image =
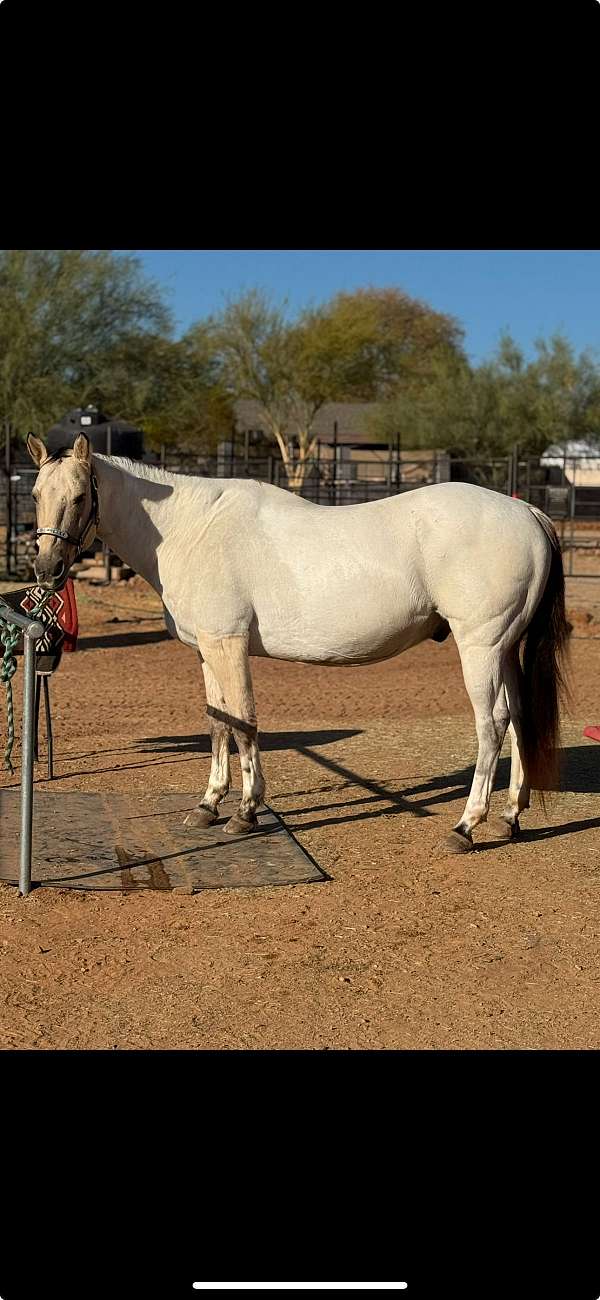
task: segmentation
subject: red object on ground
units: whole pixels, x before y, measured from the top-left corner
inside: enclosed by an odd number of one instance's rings
[[[600,726],[586,726],[583,731],[583,735],[589,738],[600,742]]]

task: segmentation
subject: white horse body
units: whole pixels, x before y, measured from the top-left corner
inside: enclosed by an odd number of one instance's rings
[[[543,592],[549,566],[549,545],[540,524],[525,504],[466,483],[437,484],[373,503],[334,508],[315,505],[273,486],[252,480],[191,479],[138,467],[129,462],[95,456],[101,501],[105,473],[111,501],[111,519],[100,517],[99,534],[161,593],[171,633],[195,647],[199,628],[217,637],[249,633],[249,653],[287,660],[337,664],[369,663],[395,655],[426,638],[444,618],[459,636],[488,624],[495,642],[514,626],[515,615],[524,627]],[[157,538],[155,553],[144,549],[144,524],[150,523]],[[122,512],[118,512],[113,474],[117,469],[126,498]],[[173,489],[160,500],[144,494],[144,487],[153,483]],[[140,510],[131,509],[137,487]],[[131,555],[141,549],[145,552],[133,562]]]
[[[313,505],[279,488],[254,481],[193,478],[115,458],[92,456],[87,438],[79,434],[72,451],[48,455],[42,443],[30,436],[28,446],[40,470],[36,486],[40,548],[36,569],[40,581],[60,582],[78,552],[77,540],[90,526],[161,595],[170,632],[201,653],[214,756],[208,788],[191,824],[207,825],[216,820],[218,804],[229,786],[229,738],[232,730],[241,756],[243,791],[240,811],[227,828],[236,831],[252,829],[265,786],[261,770],[249,659],[253,655],[326,664],[364,664],[387,658],[450,628],[455,637],[476,722],[479,750],[473,783],[464,813],[451,839],[452,848],[471,848],[471,828],[486,819],[497,761],[507,726],[513,743],[510,789],[503,820],[509,836],[517,832],[519,814],[528,804],[531,779],[552,775],[556,745],[561,656],[565,643],[564,580],[558,540],[550,520],[527,504],[467,483],[438,484],[372,503],[335,508]],[[525,637],[523,669],[518,644]]]

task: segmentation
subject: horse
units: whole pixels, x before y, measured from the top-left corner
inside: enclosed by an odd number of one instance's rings
[[[564,686],[568,631],[563,565],[557,534],[550,520],[537,508],[479,486],[456,482],[436,484],[374,502],[336,507],[317,505],[277,487],[259,481],[179,475],[127,459],[92,453],[87,436],[79,434],[72,447],[51,452],[31,434],[26,445],[38,471],[33,491],[37,515],[36,579],[47,588],[61,586],[76,558],[96,534],[161,596],[168,631],[198,652],[204,678],[212,757],[208,788],[185,822],[191,827],[207,827],[218,820],[218,806],[231,785],[229,741],[233,732],[240,758],[242,782],[241,802],[224,829],[239,836],[255,829],[264,791],[250,663],[253,656],[331,665],[363,665],[396,656],[428,638],[443,640],[451,631],[458,648],[465,686],[474,712],[478,751],[471,789],[461,817],[444,841],[447,852],[472,850],[474,828],[487,819],[498,758],[508,728],[512,742],[509,793],[499,828],[504,839],[515,838],[532,789],[556,788],[560,702]]]

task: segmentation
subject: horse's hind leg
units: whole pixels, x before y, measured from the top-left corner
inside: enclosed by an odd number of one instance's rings
[[[509,721],[509,714],[502,677],[502,656],[498,648],[471,647],[462,649],[459,644],[464,680],[474,711],[478,742],[478,753],[472,785],[462,817],[446,840],[447,847],[456,853],[472,849],[472,831],[475,826],[487,820],[488,811],[498,759]]]
[[[230,766],[229,743],[232,728],[218,715],[225,715],[225,700],[218,682],[209,664],[202,660],[211,743],[212,757],[208,786],[199,806],[191,811],[184,819],[184,824],[193,827],[208,827],[218,820],[218,805],[230,788]]]
[[[509,790],[506,805],[501,818],[501,833],[508,839],[514,838],[519,832],[519,818],[522,811],[529,806],[530,790],[525,778],[522,751],[521,716],[522,712],[521,693],[521,672],[517,649],[507,655],[504,670],[504,680],[510,716],[509,730],[511,738],[511,764]]]
[[[203,659],[209,666],[219,686],[224,706],[209,709],[212,718],[225,723],[233,732],[239,753],[242,777],[242,795],[238,812],[231,817],[225,828],[229,833],[241,834],[253,830],[257,823],[256,811],[262,801],[265,787],[257,741],[257,722],[248,655],[248,638],[244,635],[235,635],[217,638],[199,632],[198,643]]]

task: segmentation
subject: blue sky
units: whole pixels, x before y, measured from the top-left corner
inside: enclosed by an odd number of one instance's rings
[[[600,350],[600,250],[123,250],[135,252],[150,275],[164,285],[180,331],[223,305],[226,296],[257,285],[269,289],[277,297],[287,296],[294,308],[327,299],[340,289],[395,285],[439,310],[455,315],[466,329],[465,342],[471,361],[478,362],[492,352],[503,329],[507,327],[529,356],[535,339],[560,330],[568,336],[578,351],[588,346]]]

